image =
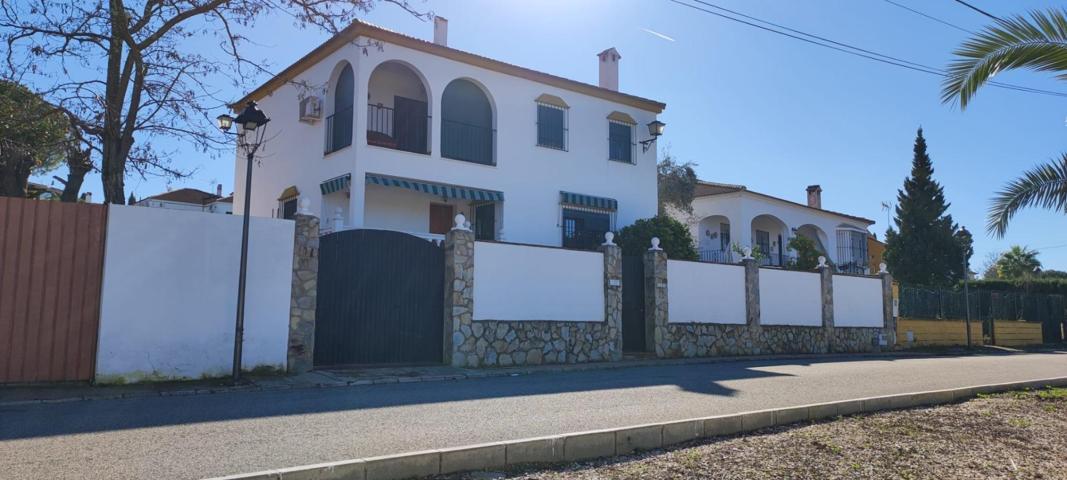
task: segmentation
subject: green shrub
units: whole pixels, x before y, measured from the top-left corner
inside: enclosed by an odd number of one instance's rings
[[[969,282],[970,289],[974,289],[994,291],[1002,291],[1037,294],[1048,294],[1067,295],[1067,279],[1057,278],[1035,278],[1027,279],[1020,278],[1014,279],[976,280]],[[961,282],[957,288],[962,288]]]
[[[622,250],[624,255],[641,255],[650,248],[652,238],[657,236],[660,240],[660,246],[667,254],[668,258],[680,260],[699,260],[692,237],[687,226],[675,219],[665,215],[659,215],[653,218],[638,220],[633,224],[622,229],[616,239]]]
[[[791,238],[788,243],[788,248],[797,252],[797,258],[791,261],[787,268],[797,270],[815,270],[818,266],[818,257],[823,255],[816,246],[813,240],[799,235]]]

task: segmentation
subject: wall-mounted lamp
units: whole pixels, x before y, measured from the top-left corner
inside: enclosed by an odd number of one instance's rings
[[[642,146],[643,153],[647,151],[659,136],[663,134],[665,123],[658,120],[654,120],[647,124],[649,134],[652,138],[639,142]]]

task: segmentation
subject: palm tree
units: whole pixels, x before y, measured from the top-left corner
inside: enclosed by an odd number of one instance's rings
[[[1015,245],[1001,255],[997,260],[995,264],[996,273],[998,278],[1005,279],[1027,278],[1038,272],[1041,266],[1041,262],[1037,258],[1038,252],[1028,248]]]
[[[1032,11],[1029,18],[1018,16],[999,20],[962,44],[954,53],[958,58],[949,65],[942,92],[942,100],[946,103],[957,103],[964,110],[977,91],[998,73],[1005,70],[1020,69],[1054,72],[1058,79],[1067,81],[1067,9],[1050,9],[1044,12]],[[987,230],[998,237],[1003,237],[1011,219],[1019,210],[1029,207],[1038,207],[1067,214],[1067,153],[1025,172],[1022,176],[1006,184],[1002,190],[996,193],[988,212]]]

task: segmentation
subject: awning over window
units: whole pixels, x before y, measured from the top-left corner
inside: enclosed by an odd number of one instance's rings
[[[504,201],[503,193],[496,191],[413,180],[367,173],[366,178],[367,184],[402,188],[441,197],[479,201]]]
[[[617,200],[610,198],[593,196],[561,191],[560,194],[560,204],[567,205],[613,211],[617,210]]]
[[[322,182],[320,186],[321,193],[324,195],[345,190],[349,188],[351,183],[351,174],[347,174]]]

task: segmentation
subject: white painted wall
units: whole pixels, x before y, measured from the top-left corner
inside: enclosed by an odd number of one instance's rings
[[[112,205],[109,210],[98,351],[96,374],[99,382],[194,378],[225,375],[231,372],[242,219],[238,216]],[[243,360],[244,367],[267,366],[285,368],[286,360],[294,236],[293,221],[255,218],[251,219]]]
[[[787,325],[822,326],[821,283],[819,275],[814,273],[762,268],[759,273],[761,325]]]
[[[833,299],[834,323],[836,327],[882,327],[884,323],[883,308],[882,284],[881,279],[839,275],[833,275]]]
[[[745,288],[744,283],[744,268],[740,266],[682,261],[668,260],[667,268],[668,288],[668,318],[670,323],[705,323],[746,324]]]
[[[474,261],[473,320],[521,320],[582,321],[599,322],[605,320],[603,254],[599,252],[586,252],[542,247],[485,242],[475,242]]]
[[[270,139],[261,151],[262,163],[255,167],[252,207],[253,216],[271,216],[278,207],[277,198],[284,188],[295,184],[311,201],[311,211],[320,211],[319,183],[347,172],[352,174],[352,192],[346,225],[363,226],[367,220],[366,172],[500,191],[505,199],[498,221],[509,241],[557,246],[561,244],[559,192],[564,191],[618,199],[617,227],[622,227],[656,214],[656,147],[644,153],[635,147],[635,165],[608,161],[608,115],[615,110],[626,113],[639,122],[635,141],[648,138],[644,125],[656,118],[654,113],[466,64],[388,43],[364,53],[354,42],[336,51],[260,101],[260,107],[273,121],[267,126]],[[392,59],[415,67],[425,80],[433,122],[429,136],[432,140],[430,156],[366,145],[368,86],[374,67]],[[495,113],[497,166],[488,166],[442,158],[440,152],[441,97],[446,85],[457,78],[472,79],[487,91]],[[325,121],[312,125],[298,121],[298,83],[327,86],[340,61],[352,63],[356,83],[353,145],[324,156]],[[568,103],[568,152],[536,146],[536,97],[546,93],[560,97]],[[240,180],[235,195],[236,213],[240,213],[244,192]],[[235,178],[244,179],[244,158],[236,158]],[[596,60],[594,48],[587,53],[591,68]],[[324,96],[327,113],[331,104],[329,92]],[[460,46],[475,51],[477,46]],[[595,85],[595,78],[583,79]]]

